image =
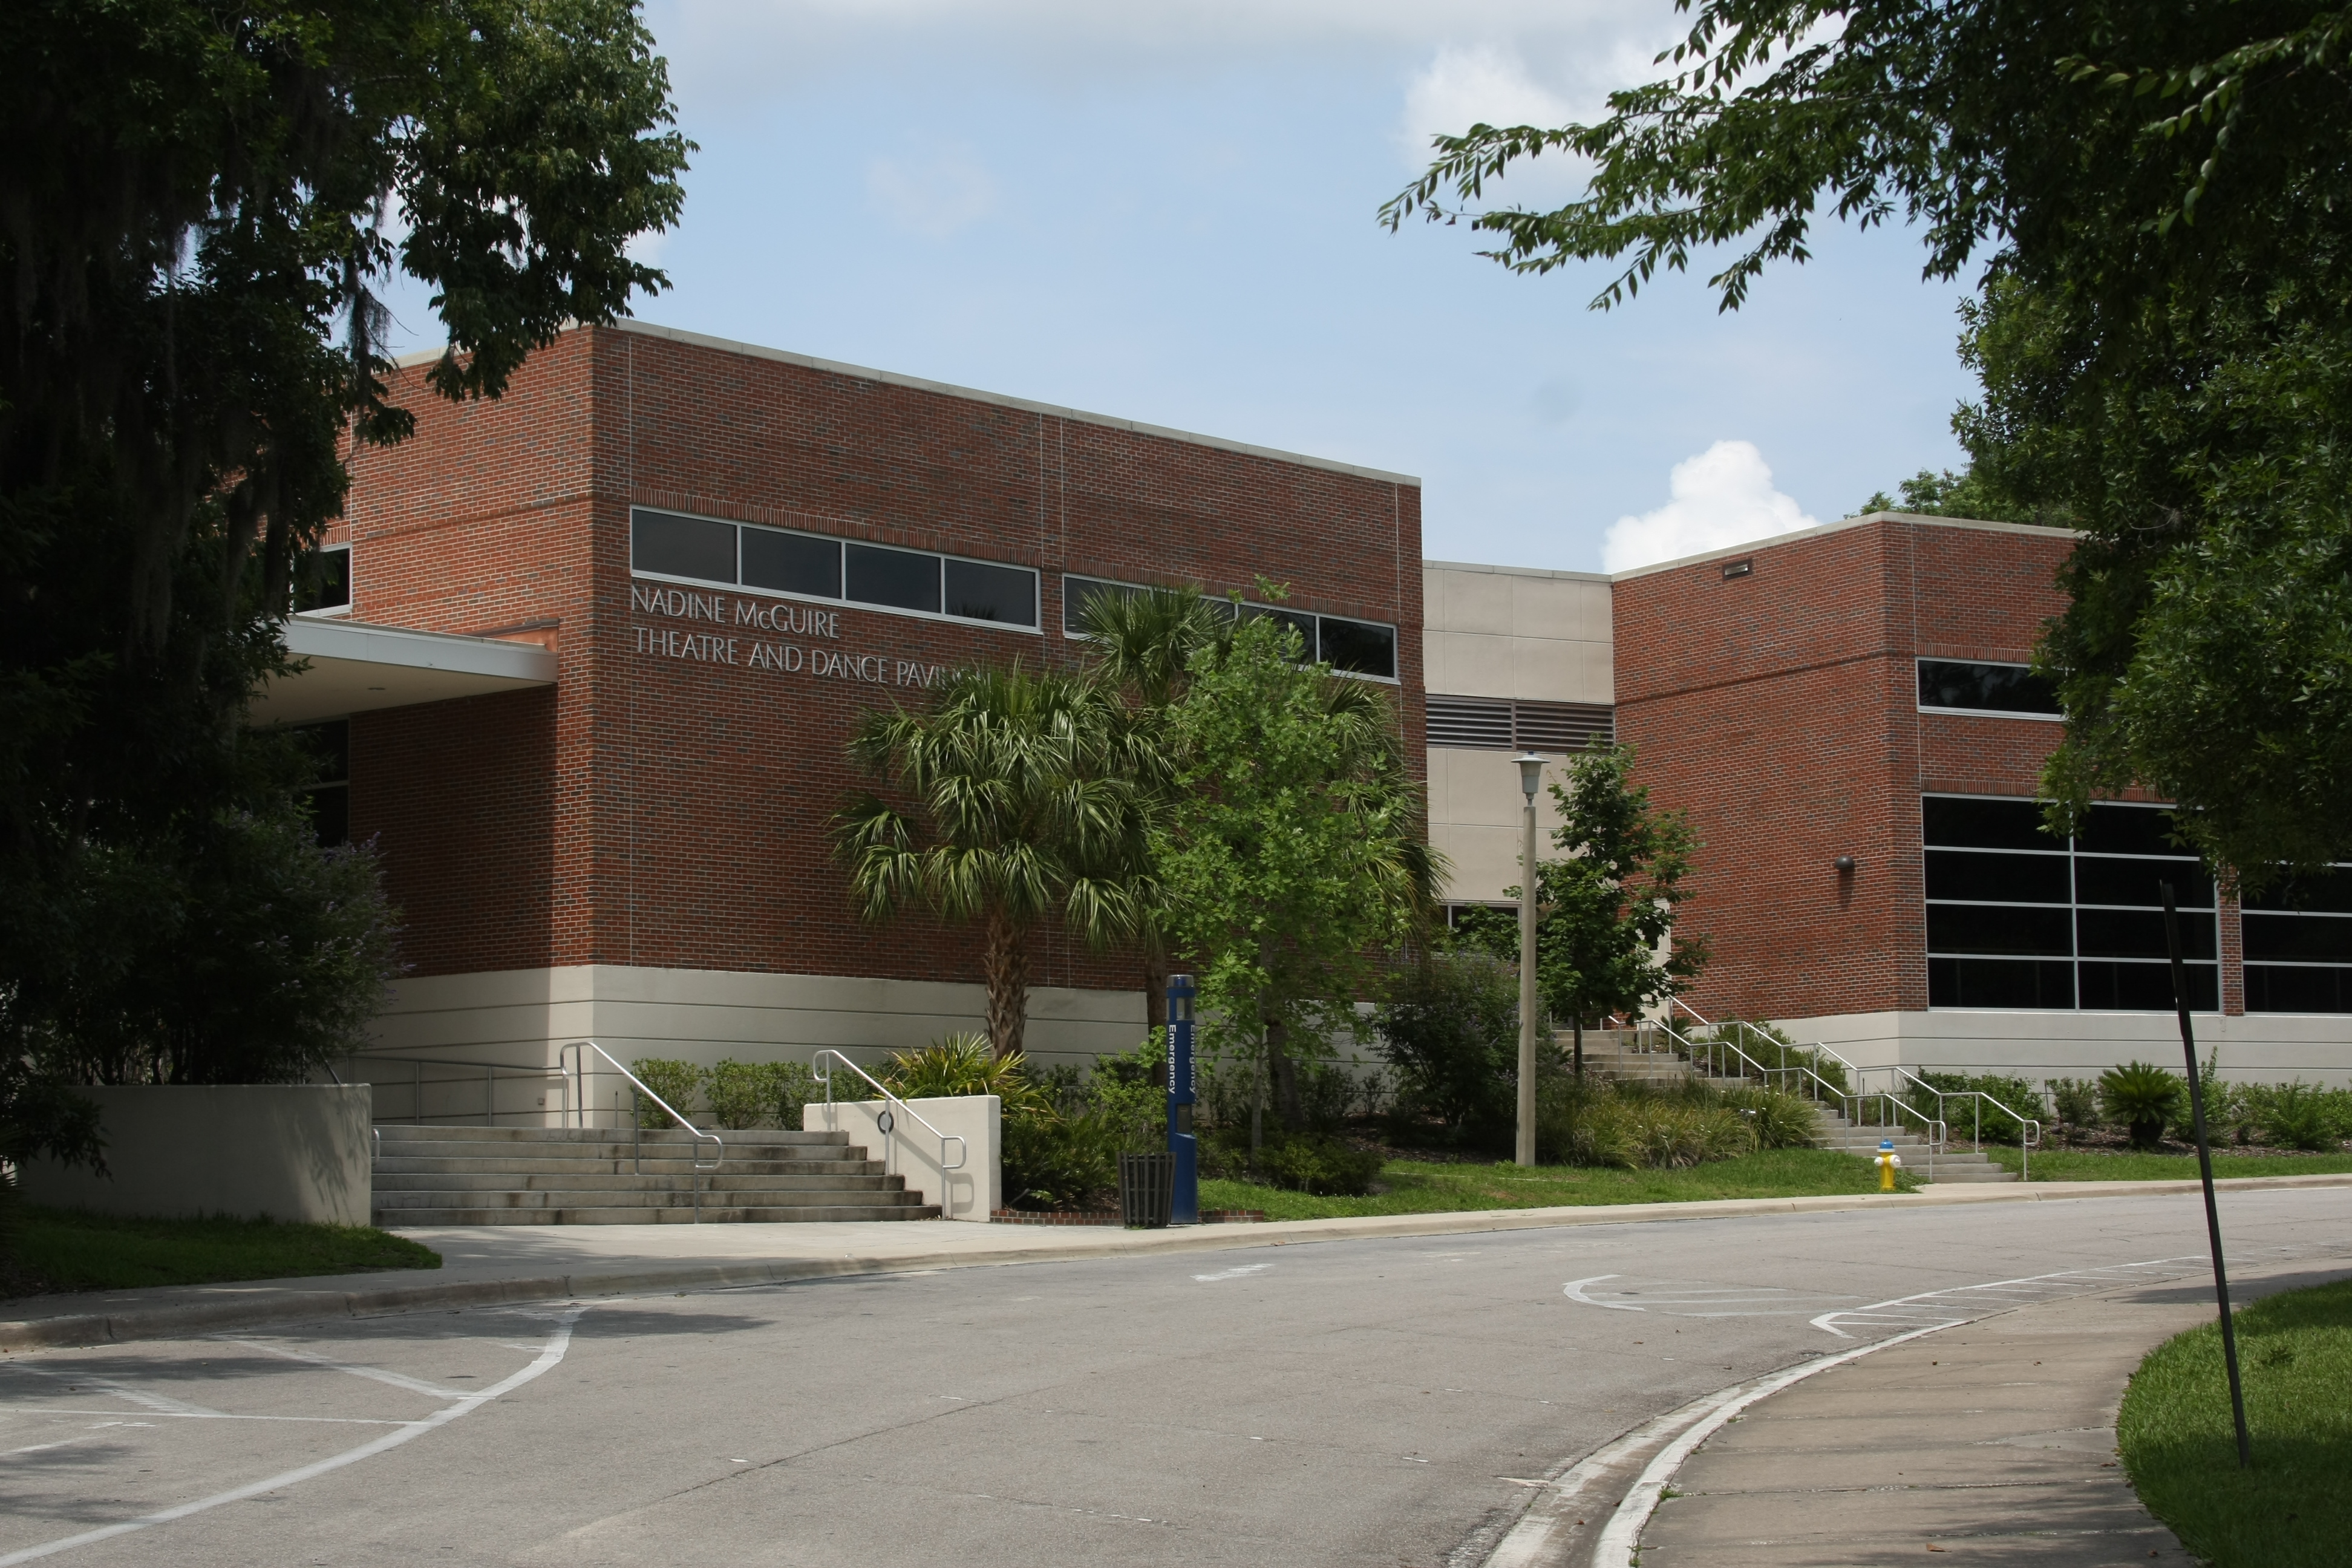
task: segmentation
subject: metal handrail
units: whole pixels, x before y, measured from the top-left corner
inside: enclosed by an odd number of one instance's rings
[[[1812,1053],[1816,1058],[1826,1058],[1844,1069],[1854,1086],[1853,1089],[1837,1091],[1843,1097],[1862,1092],[1863,1073],[1857,1066],[1833,1048],[1821,1042],[1792,1047]],[[1667,1017],[1671,1018],[1673,1008],[1679,1007],[1702,1027],[1711,1032],[1717,1027],[1677,994],[1667,997]]]
[[[1730,1040],[1712,1038],[1696,1042],[1675,1029],[1671,1024],[1661,1020],[1655,1026],[1694,1058],[1702,1053],[1727,1052],[1752,1069],[1769,1089],[1773,1087],[1772,1074],[1801,1074],[1800,1083],[1808,1079],[1817,1087],[1813,1099],[1832,1098],[1843,1102],[1858,1099],[1856,1092],[1840,1088],[1803,1063],[1768,1067]],[[1709,1076],[1723,1076],[1711,1071]],[[1716,1065],[1710,1060],[1710,1069]]]
[[[592,1039],[567,1043],[559,1051],[560,1065],[567,1053],[580,1053],[572,1058],[572,1068],[581,1092],[572,1097],[579,1118],[577,1125],[586,1131],[585,1052],[592,1049],[631,1084],[635,1091],[652,1100],[696,1141],[690,1179],[696,1224],[699,1222],[700,1173],[718,1171],[723,1163],[724,1143],[718,1134],[699,1129]],[[642,1118],[633,1115],[633,1170],[642,1174]],[[698,1142],[707,1140],[714,1145],[714,1158],[708,1167],[700,1163]]]
[[[1946,1100],[1956,1098],[1972,1100],[1972,1146],[1981,1151],[1981,1110],[1988,1103],[2018,1123],[2021,1130],[2021,1180],[2030,1182],[2030,1150],[2042,1142],[2042,1124],[2039,1119],[2024,1116],[1982,1089],[1940,1089],[1907,1068],[1896,1063],[1892,1069],[1901,1079],[1907,1079],[1916,1089],[1937,1098],[1938,1119],[1947,1119]]]
[[[568,1101],[572,1085],[560,1068],[527,1067],[452,1058],[426,1058],[391,1054],[354,1053],[344,1059],[348,1065],[399,1063],[419,1068],[409,1086],[413,1095],[411,1124],[424,1125],[424,1091],[429,1086],[421,1070],[424,1066],[446,1066],[468,1069],[468,1080],[453,1078],[429,1080],[432,1086],[468,1081],[471,1072],[479,1071],[484,1075],[485,1107],[483,1112],[485,1125],[495,1125],[498,1114],[529,1115],[543,1113],[544,1106],[527,1110],[502,1113],[496,1109],[496,1086],[498,1074],[544,1080],[553,1077],[562,1083]]]
[[[942,1173],[964,1169],[968,1159],[968,1143],[961,1135],[943,1133],[905,1100],[837,1049],[821,1048],[812,1058],[812,1071],[826,1088],[825,1104],[833,1104],[831,1069],[818,1070],[824,1058],[830,1057],[850,1069],[875,1089],[886,1103],[897,1106],[940,1141],[940,1168]],[[894,1129],[885,1129],[886,1173],[889,1169],[890,1154],[895,1146]],[[947,1142],[958,1144],[956,1163],[947,1164]]]

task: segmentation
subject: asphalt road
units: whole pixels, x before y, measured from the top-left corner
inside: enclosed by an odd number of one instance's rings
[[[2179,1195],[1338,1242],[1154,1258],[968,1268],[671,1297],[391,1317],[214,1338],[0,1358],[0,1566],[40,1557],[77,1564],[1478,1564],[1541,1480],[1646,1418],[1756,1373],[1915,1327],[2134,1280],[2194,1280],[2207,1269],[2199,1200]],[[2223,1217],[2235,1271],[2319,1277],[2352,1270],[2352,1188],[2231,1194]]]

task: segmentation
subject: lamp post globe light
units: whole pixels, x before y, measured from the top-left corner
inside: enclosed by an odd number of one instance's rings
[[[1521,892],[1519,912],[1519,1014],[1516,1163],[1524,1167],[1536,1164],[1536,1087],[1537,971],[1535,961],[1537,837],[1536,798],[1544,758],[1531,751],[1516,757],[1524,798]]]

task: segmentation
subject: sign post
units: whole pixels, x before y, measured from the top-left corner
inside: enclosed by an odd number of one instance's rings
[[[1194,1103],[1194,982],[1190,974],[1172,974],[1168,984],[1168,1080],[1167,1110],[1168,1147],[1174,1162],[1170,1225],[1199,1224],[1197,1140],[1193,1131]]]

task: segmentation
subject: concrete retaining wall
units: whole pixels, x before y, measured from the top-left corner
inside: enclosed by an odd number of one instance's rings
[[[870,1158],[887,1158],[890,1171],[905,1175],[908,1188],[922,1190],[928,1201],[940,1203],[945,1219],[986,1223],[1002,1202],[1002,1101],[997,1096],[912,1099],[904,1102],[944,1134],[962,1136],[966,1143],[961,1168],[942,1171],[941,1142],[902,1109],[893,1108],[894,1130],[885,1134],[877,1120],[887,1105],[881,1100],[807,1104],[803,1110],[803,1131],[847,1131],[851,1143],[865,1145]],[[946,1160],[955,1160],[954,1145],[949,1144]]]
[[[120,1215],[168,1216],[214,1214],[352,1225],[369,1224],[372,1199],[371,1090],[366,1085],[101,1086],[79,1090],[100,1105],[110,1177],[37,1161],[21,1172],[21,1188],[28,1202]]]

